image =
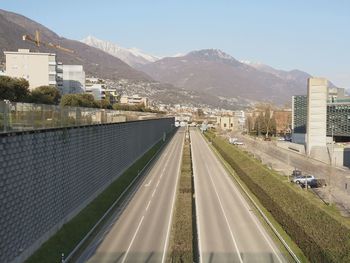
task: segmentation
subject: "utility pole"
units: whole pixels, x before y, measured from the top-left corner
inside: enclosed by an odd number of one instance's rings
[[[332,148],[331,153],[332,151],[331,158],[331,163],[329,179],[329,187],[328,192],[329,190],[329,204],[333,203],[332,202],[332,194],[331,190],[332,187],[331,182],[333,175],[334,158],[334,125],[332,122],[331,127],[332,144]]]

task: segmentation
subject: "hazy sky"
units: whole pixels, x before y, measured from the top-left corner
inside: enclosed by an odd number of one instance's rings
[[[254,1],[192,0],[141,0],[137,1],[131,0],[118,1],[114,0],[85,1],[79,0],[42,1],[36,0],[0,0],[0,8],[22,14],[39,22],[65,37],[78,40],[83,38],[90,34],[102,39],[114,42],[124,47],[137,47],[148,53],[160,56],[172,55],[205,48],[216,48],[221,49],[239,60],[248,60],[268,64],[276,68],[288,70],[297,68],[306,71],[315,76],[323,76],[329,78],[338,86],[350,88],[350,1],[344,0],[258,0]]]

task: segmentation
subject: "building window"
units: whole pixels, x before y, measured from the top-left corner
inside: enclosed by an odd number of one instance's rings
[[[226,128],[226,123],[224,123],[224,128]]]

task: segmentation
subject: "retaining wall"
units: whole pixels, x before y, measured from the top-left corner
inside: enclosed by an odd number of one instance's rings
[[[140,157],[145,153],[168,132],[173,128],[174,118],[139,121],[113,124],[109,124],[21,133],[7,134],[1,134],[0,141],[0,262],[21,262],[30,255],[65,223],[75,215]]]

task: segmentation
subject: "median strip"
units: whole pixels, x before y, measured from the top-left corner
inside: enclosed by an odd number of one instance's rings
[[[181,172],[179,180],[179,186],[177,190],[176,204],[174,214],[169,251],[170,251],[169,255],[168,262],[196,262],[197,255],[196,250],[196,228],[195,224],[196,222],[194,212],[194,201],[193,197],[194,191],[191,151],[189,133],[187,130],[183,151],[181,167]]]

